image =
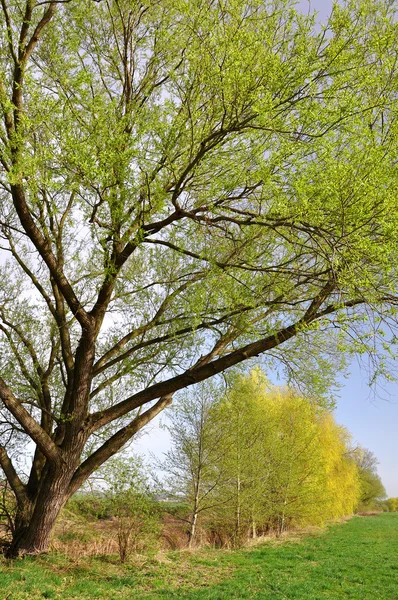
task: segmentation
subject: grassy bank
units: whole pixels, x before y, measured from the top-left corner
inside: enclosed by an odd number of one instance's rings
[[[119,565],[116,557],[90,558],[72,560],[55,553],[36,559],[29,558],[9,564],[4,561],[0,564],[0,600],[35,600],[43,598],[109,600],[160,600],[183,598],[189,600],[227,600],[234,599],[261,600],[294,599],[307,600],[348,598],[354,600],[398,600],[398,513],[369,517],[356,517],[347,522],[330,527],[326,532],[303,538],[280,542],[268,542],[256,548],[238,551],[171,552],[155,559],[137,558],[128,565]]]

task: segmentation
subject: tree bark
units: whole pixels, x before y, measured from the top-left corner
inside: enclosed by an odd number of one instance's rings
[[[8,558],[14,558],[19,556],[39,554],[48,551],[51,535],[57,518],[61,510],[70,496],[69,485],[74,470],[67,468],[49,468],[42,481],[35,501],[19,510],[16,521],[16,525],[10,546],[6,553]]]
[[[196,532],[197,521],[198,515],[197,509],[195,506],[190,526],[190,529],[188,533],[188,548],[192,548],[194,540],[195,540]]]

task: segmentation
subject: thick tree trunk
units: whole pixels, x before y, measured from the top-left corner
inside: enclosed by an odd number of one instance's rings
[[[28,513],[27,511],[17,521],[11,545],[7,553],[8,558],[13,558],[29,554],[39,554],[47,551],[49,547],[51,534],[58,516],[69,497],[68,489],[72,473],[69,469],[65,469],[54,472],[48,471],[38,493],[36,501]]]
[[[6,552],[7,556],[11,557],[15,556],[14,549],[19,543],[19,542],[25,535],[30,523],[32,515],[33,509],[33,505],[27,501],[26,502],[18,504],[13,528],[12,529],[12,543],[10,548]]]

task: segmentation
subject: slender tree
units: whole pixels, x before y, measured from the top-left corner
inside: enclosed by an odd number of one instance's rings
[[[311,354],[326,358],[320,348],[328,329],[344,331],[355,321],[356,343],[367,344],[366,316],[375,314],[395,322],[398,213],[396,166],[397,142],[397,21],[391,1],[348,0],[335,6],[328,24],[316,28],[313,18],[298,14],[291,0],[193,0],[0,0],[0,229],[2,254],[0,288],[0,369],[1,431],[0,464],[18,501],[11,555],[45,551],[57,515],[68,498],[100,466],[171,402],[173,393],[265,352],[293,367],[288,357],[304,344],[306,360]],[[25,480],[16,460],[25,444],[34,449],[29,477]]]
[[[219,400],[220,388],[206,381],[193,390],[180,395],[178,399],[173,406],[173,410],[170,414],[168,428],[171,438],[171,447],[159,465],[167,476],[167,487],[177,500],[186,502],[189,506],[188,533],[188,546],[192,547],[195,543],[197,535],[198,521],[201,515],[214,507],[217,487],[223,483],[223,471],[220,467],[224,451],[223,436],[222,428],[214,415],[214,408]]]

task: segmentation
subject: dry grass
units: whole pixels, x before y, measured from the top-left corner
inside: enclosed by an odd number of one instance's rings
[[[118,553],[117,532],[115,524],[112,520],[104,521],[96,519],[89,519],[78,516],[65,509],[57,522],[52,537],[50,550],[64,554],[72,559],[77,559],[81,557],[114,555]]]
[[[50,549],[63,554],[72,559],[76,559],[80,557],[103,556],[114,556],[118,554],[117,529],[117,522],[112,519],[103,520],[92,518],[82,517],[66,510],[62,514],[57,523],[53,535]],[[159,556],[164,558],[169,550],[182,550],[188,553],[197,552],[201,549],[217,547],[208,537],[208,532],[198,529],[198,538],[196,546],[191,549],[187,549],[186,525],[180,520],[166,513],[162,520],[162,529],[159,536],[158,543]],[[300,529],[289,530],[280,535],[273,532],[247,540],[245,547],[252,548],[263,544],[278,545],[291,541],[297,541],[310,535],[315,536],[322,534],[325,530],[322,526],[308,526]],[[232,549],[228,544],[223,544],[223,549]]]

